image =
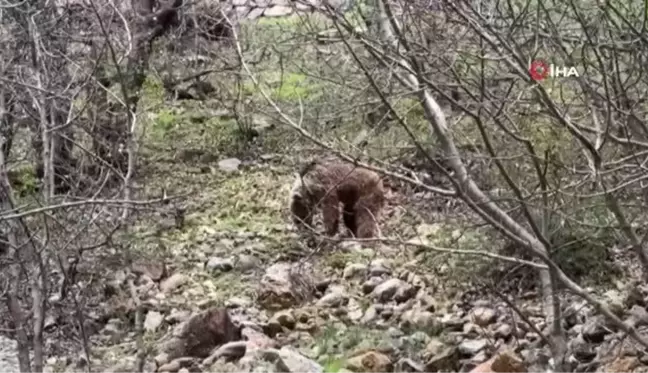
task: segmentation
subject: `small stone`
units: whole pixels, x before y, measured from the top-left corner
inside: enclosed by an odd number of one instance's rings
[[[473,338],[479,336],[481,329],[479,326],[473,323],[469,322],[468,322],[463,325],[463,335],[469,338]]]
[[[227,272],[232,270],[234,266],[231,260],[223,258],[213,257],[211,258],[210,258],[206,264],[206,268],[213,270],[221,271],[223,272]]]
[[[502,338],[506,340],[507,339],[512,335],[512,326],[509,324],[500,324],[494,332],[494,336],[497,338]]]
[[[254,302],[250,299],[241,297],[235,297],[228,299],[225,303],[226,307],[231,309],[242,308],[247,308],[252,306]]]
[[[594,316],[587,320],[583,328],[583,332],[582,333],[585,341],[593,343],[602,343],[606,335],[610,333],[610,330],[604,327],[605,318],[598,316]]]
[[[160,313],[156,311],[149,311],[146,316],[145,318],[144,325],[143,325],[145,330],[150,332],[154,332],[162,323],[164,319],[164,316]]]
[[[317,305],[321,307],[328,307],[330,308],[339,307],[347,302],[349,297],[348,296],[343,289],[331,289],[333,290],[318,300]]]
[[[472,319],[475,324],[480,326],[485,327],[495,322],[497,316],[495,310],[488,308],[484,307],[480,307],[473,310],[472,315]]]
[[[365,275],[367,271],[367,267],[365,264],[359,263],[351,263],[346,266],[343,272],[343,278],[348,279],[356,277],[361,277]]]
[[[157,355],[156,355],[154,359],[155,362],[157,366],[161,366],[169,362],[170,360],[169,354],[165,353],[161,353]]]
[[[444,328],[448,330],[449,331],[463,331],[463,328],[464,322],[461,318],[454,314],[446,314],[442,316],[440,321]]]
[[[401,358],[397,363],[397,367],[396,371],[401,372],[421,372],[425,371],[425,366],[412,360],[413,359],[405,358]]]
[[[372,276],[379,277],[385,275],[389,275],[391,272],[384,260],[380,259],[379,259],[372,261],[369,267],[369,272],[371,277]]]
[[[288,6],[277,5],[270,8],[267,8],[263,14],[266,17],[278,17],[290,15],[292,12],[292,8]]]
[[[428,360],[444,351],[447,347],[443,342],[437,339],[431,339],[427,344],[422,354],[424,358]]]
[[[348,303],[348,315],[351,320],[356,322],[362,319],[364,312],[361,306],[356,300],[351,298]]]
[[[229,173],[234,172],[238,170],[242,162],[239,159],[235,158],[228,158],[222,160],[218,162],[218,166],[221,171],[224,171]]]
[[[275,322],[280,325],[289,329],[293,329],[295,327],[296,321],[293,315],[292,310],[283,310],[275,313],[270,320],[270,323]]]
[[[645,308],[635,304],[636,305],[633,305],[629,311],[629,313],[634,321],[635,326],[644,326],[648,325],[648,312]]]
[[[487,339],[478,339],[474,340],[465,340],[460,343],[458,347],[460,353],[464,355],[471,356],[475,355],[482,350],[487,347],[488,343]]]
[[[166,273],[166,267],[164,262],[158,261],[136,261],[131,267],[133,272],[136,273],[146,275],[154,281],[159,281]]]
[[[188,278],[182,274],[177,273],[172,275],[168,278],[162,281],[160,285],[160,290],[164,293],[169,293],[185,284],[187,282]]]
[[[431,357],[425,364],[425,371],[430,372],[451,372],[458,371],[459,359],[459,355],[458,351],[456,347],[447,347],[439,353]]]
[[[428,311],[414,310],[408,310],[402,315],[401,319],[401,323],[400,327],[405,330],[424,330],[431,331],[436,325],[436,320],[434,314]]]
[[[623,297],[618,291],[614,290],[609,290],[603,294],[607,301],[608,305],[610,309],[616,316],[621,317],[625,310],[624,302]]]
[[[380,283],[382,284],[376,286],[372,293],[373,295],[378,301],[385,302],[392,300],[400,290],[407,287],[410,285],[399,279],[393,278]]]
[[[245,254],[241,254],[238,259],[237,266],[238,270],[245,272],[250,271],[254,269],[259,267],[260,262],[258,258],[254,256]]]
[[[174,372],[178,372],[181,367],[180,368],[180,363],[176,360],[173,361],[165,364],[159,367],[158,368],[157,372],[167,372],[171,373]]]
[[[369,351],[357,356],[347,359],[346,364],[347,368],[355,372],[391,372],[393,367],[391,361],[388,356],[374,351]]]
[[[596,357],[596,351],[592,344],[588,343],[584,340],[582,335],[580,335],[575,338],[569,341],[568,345],[574,356],[579,362],[588,362]]]
[[[361,319],[361,323],[364,324],[369,324],[375,320],[378,316],[378,314],[377,310],[375,306],[371,305],[366,310],[364,314]]]
[[[262,16],[265,9],[266,8],[261,7],[257,7],[250,10],[246,17],[249,20],[253,20],[258,18]],[[237,7],[237,9],[239,8],[243,8],[241,7]]]
[[[362,287],[362,291],[366,294],[371,293],[377,286],[383,282],[383,280],[379,277],[372,277],[363,283]]]
[[[247,343],[244,341],[234,341],[222,345],[215,350],[210,356],[203,360],[202,364],[205,366],[210,366],[217,360],[221,358],[225,358],[225,360],[234,360],[239,358],[246,354],[247,347]]]

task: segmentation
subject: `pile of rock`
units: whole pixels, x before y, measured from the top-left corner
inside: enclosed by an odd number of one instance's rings
[[[294,13],[307,12],[311,12],[318,9],[322,9],[326,3],[335,9],[343,9],[349,7],[351,0],[231,0],[237,15],[240,19],[255,19],[261,17],[277,17],[288,16]]]

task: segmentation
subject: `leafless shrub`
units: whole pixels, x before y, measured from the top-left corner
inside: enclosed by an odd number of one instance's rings
[[[69,341],[80,340],[89,361],[88,333],[84,323],[88,310],[88,302],[97,284],[87,272],[94,261],[121,249],[119,237],[132,218],[129,212],[169,200],[137,201],[133,181],[137,174],[138,136],[142,130],[139,118],[142,88],[149,72],[156,44],[170,30],[186,21],[181,0],[168,3],[144,0],[133,2],[133,9],[123,6],[124,2],[62,1],[16,2],[0,9],[0,110],[0,285],[4,305],[3,330],[10,330],[19,343],[20,370],[26,372],[43,370],[45,351],[57,350],[43,337],[52,331],[68,335]],[[62,321],[53,327],[76,326],[71,330],[45,330],[47,318]],[[213,35],[218,25],[212,23],[207,31],[195,24],[192,30],[202,32],[201,37]]]

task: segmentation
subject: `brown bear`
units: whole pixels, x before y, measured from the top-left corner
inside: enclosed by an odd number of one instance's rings
[[[378,219],[385,202],[385,190],[381,177],[376,173],[333,158],[316,160],[302,166],[294,182],[290,196],[290,210],[295,224],[299,227],[306,225],[312,226],[312,219],[316,208],[322,208],[323,222],[327,235],[333,236],[337,233],[340,217],[340,204],[342,204],[342,219],[344,224],[356,238],[370,238],[379,235]]]

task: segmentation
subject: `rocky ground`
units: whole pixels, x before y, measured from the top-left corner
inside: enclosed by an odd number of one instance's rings
[[[445,293],[439,285],[441,277],[425,265],[420,253],[379,245],[360,246],[357,242],[328,245],[314,253],[298,245],[299,240],[282,213],[289,181],[289,169],[279,165],[251,163],[232,158],[210,161],[207,166],[164,168],[200,191],[187,207],[186,225],[178,230],[159,219],[156,238],[148,243],[143,226],[140,238],[133,238],[133,250],[142,250],[137,260],[112,272],[105,283],[104,295],[89,322],[97,332],[91,337],[93,370],[133,371],[144,354],[144,371],[173,372],[278,372],[397,372],[471,371],[476,372],[515,372],[551,370],[550,352],[533,329],[543,330],[545,322],[535,294],[515,300],[518,313],[503,302],[466,284],[460,292]],[[567,298],[564,322],[569,334],[569,362],[576,371],[648,371],[648,362],[632,342],[610,326],[581,300]],[[648,286],[621,286],[604,294],[617,313],[641,328],[648,324],[648,314],[644,307],[648,294]],[[85,352],[78,356],[50,357],[48,371],[77,371],[88,365]],[[143,309],[143,334],[139,343],[136,324],[137,302]],[[442,232],[422,222],[416,229],[430,237]],[[393,222],[386,222],[386,229],[394,229]],[[140,294],[136,303],[131,293]]]

